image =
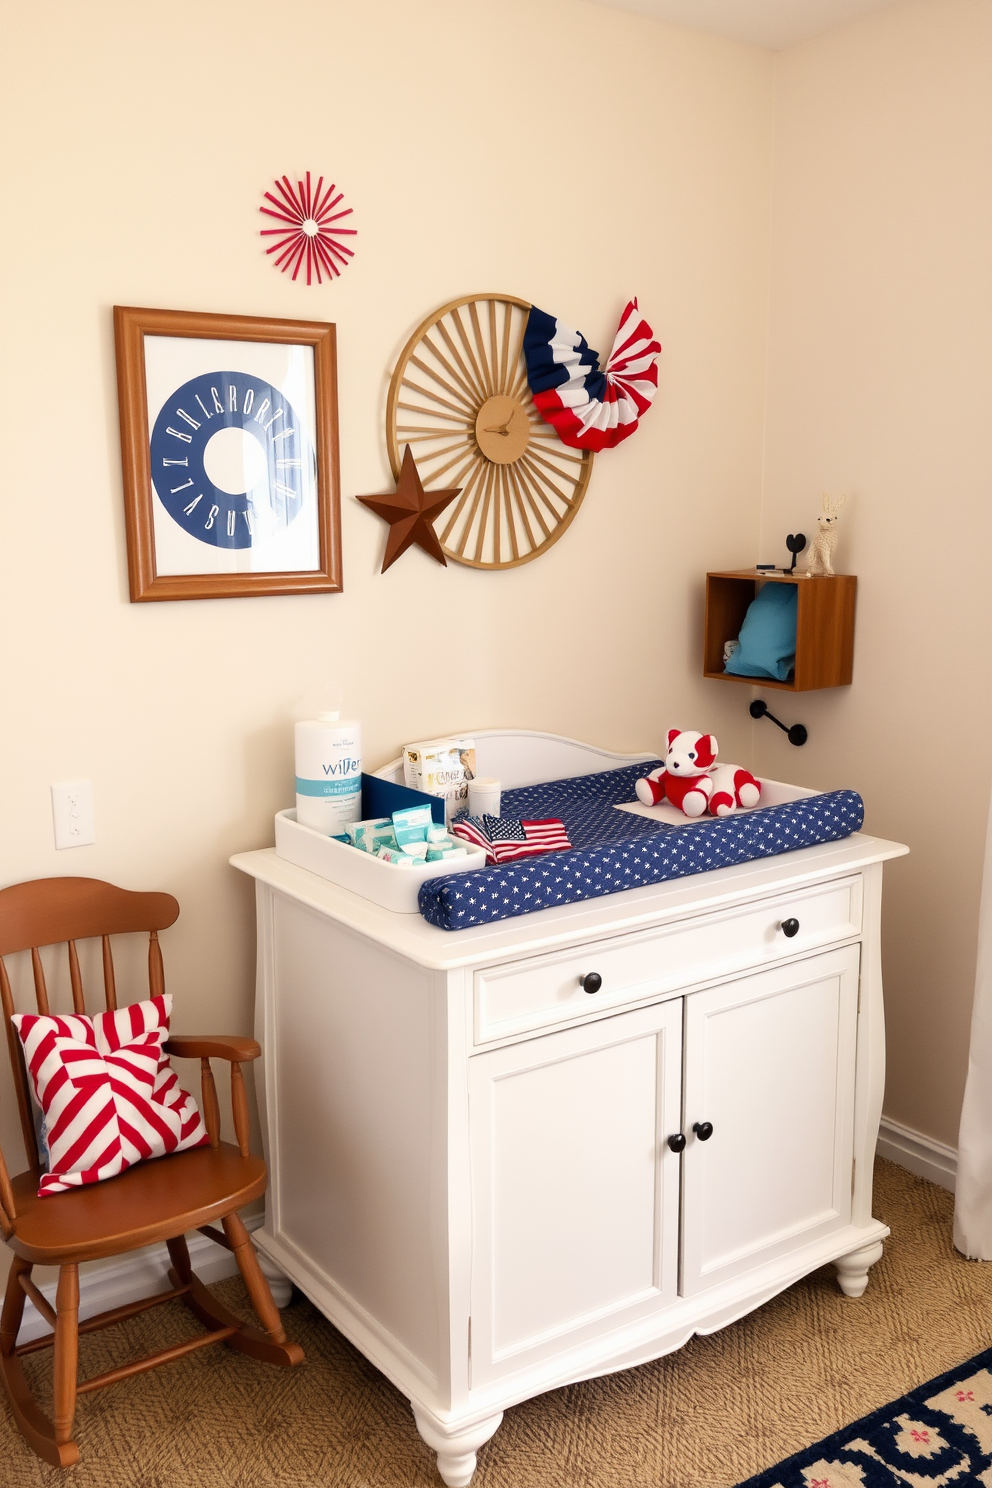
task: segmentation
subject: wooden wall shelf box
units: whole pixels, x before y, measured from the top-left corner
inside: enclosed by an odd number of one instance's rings
[[[819,576],[808,579],[805,574],[761,574],[753,570],[707,573],[704,633],[704,676],[711,679],[797,692],[849,685],[852,680],[857,577],[851,575]],[[796,664],[793,677],[787,683],[764,678],[737,677],[724,671],[723,650],[725,642],[738,636],[749,604],[763,583],[796,584],[798,591]]]

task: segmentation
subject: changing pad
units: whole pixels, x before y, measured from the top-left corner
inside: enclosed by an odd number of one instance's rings
[[[634,781],[660,765],[659,761],[508,790],[501,796],[501,815],[515,817],[559,817],[565,822],[573,849],[424,882],[419,891],[419,911],[431,924],[446,930],[457,930],[566,903],[610,894],[843,838],[856,832],[863,826],[864,806],[858,792],[839,790],[719,818],[708,818],[675,826],[615,809],[617,805],[635,800]]]

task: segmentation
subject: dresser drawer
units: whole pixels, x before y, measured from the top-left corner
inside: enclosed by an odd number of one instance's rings
[[[474,1042],[477,1046],[686,987],[740,970],[759,968],[802,950],[817,948],[861,933],[863,880],[856,876],[770,897],[625,936],[476,972],[474,980]],[[579,982],[593,972],[602,982],[592,995]],[[790,936],[781,927],[790,920],[799,924]]]

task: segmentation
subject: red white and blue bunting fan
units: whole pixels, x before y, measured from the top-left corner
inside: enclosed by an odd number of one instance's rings
[[[342,219],[352,215],[353,208],[339,208],[344,196],[333,183],[325,189],[323,176],[319,177],[315,190],[311,185],[311,176],[308,170],[303,181],[298,181],[295,191],[287,176],[273,182],[279,197],[266,190],[263,197],[272,205],[259,208],[262,213],[278,222],[280,226],[261,229],[261,237],[275,236],[278,240],[266,249],[267,255],[278,254],[273,263],[284,272],[291,270],[294,282],[305,264],[307,286],[313,282],[322,283],[322,268],[328,280],[338,276],[354,255],[352,249],[340,239],[358,235],[355,228],[339,226]]]
[[[568,447],[595,452],[615,447],[634,432],[656,394],[658,381],[657,360],[661,347],[648,323],[640,316],[636,298],[626,304],[607,364],[601,371],[597,352],[591,350],[583,336],[535,306],[530,311],[523,345],[529,383],[535,408]]]

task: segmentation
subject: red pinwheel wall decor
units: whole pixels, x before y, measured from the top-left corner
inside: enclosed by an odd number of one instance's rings
[[[311,186],[311,176],[308,170],[304,181],[298,181],[295,189],[286,175],[276,180],[274,186],[278,196],[267,191],[263,194],[270,206],[262,205],[260,211],[281,225],[261,229],[262,237],[274,236],[278,240],[266,249],[268,255],[276,254],[274,262],[284,273],[292,269],[292,280],[296,280],[305,264],[307,285],[323,283],[322,271],[329,280],[338,276],[353,256],[353,250],[339,239],[356,235],[356,229],[339,225],[342,219],[351,215],[353,208],[340,208],[344,196],[333,183],[325,189],[323,175],[318,179],[315,190]]]

